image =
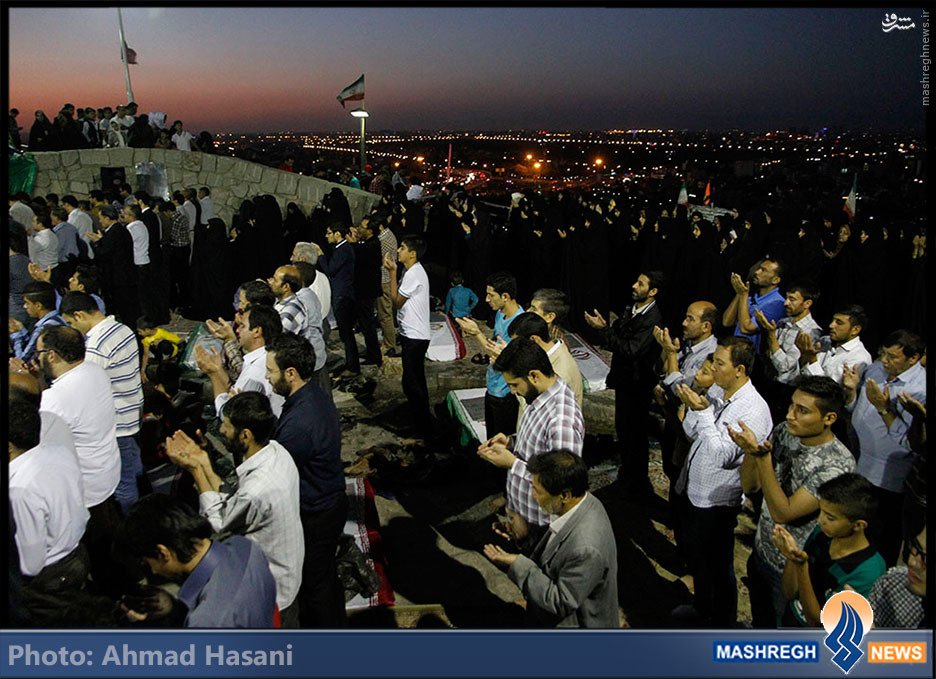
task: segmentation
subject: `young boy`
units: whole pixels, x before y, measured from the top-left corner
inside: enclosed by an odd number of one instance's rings
[[[796,541],[782,525],[775,525],[773,536],[774,543],[786,560],[782,580],[783,594],[790,602],[782,618],[782,626],[821,626],[820,613],[825,601],[834,594],[849,588],[867,598],[874,583],[886,570],[885,562],[879,553],[870,545],[865,532],[877,509],[877,502],[872,485],[861,474],[845,473],[822,484],[818,489],[820,510],[818,524],[801,549],[797,547]]]
[[[450,276],[451,287],[447,295],[444,310],[445,314],[451,314],[453,318],[463,318],[469,316],[478,302],[478,296],[469,288],[463,287],[463,277],[461,271],[453,271]]]
[[[137,333],[141,338],[142,347],[141,372],[144,381],[147,381],[146,374],[151,349],[158,354],[167,354],[171,359],[178,354],[179,345],[182,341],[179,336],[160,327],[145,315],[137,319],[136,327]]]

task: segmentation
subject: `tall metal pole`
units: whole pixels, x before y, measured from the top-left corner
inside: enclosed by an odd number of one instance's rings
[[[363,176],[365,172],[366,159],[365,146],[365,125],[366,117],[360,117],[361,125],[360,154],[360,170],[363,180]]]
[[[121,50],[122,58],[125,70],[125,78],[128,101],[128,103],[134,101],[132,90],[128,63],[126,49],[126,43],[124,35],[124,31],[122,21],[121,9],[118,6],[119,35],[121,43]]]

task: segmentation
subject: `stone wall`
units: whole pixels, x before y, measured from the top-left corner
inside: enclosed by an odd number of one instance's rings
[[[37,174],[33,189],[33,195],[55,193],[59,195],[72,194],[81,199],[87,199],[90,190],[101,187],[101,167],[124,167],[128,183],[136,190],[136,164],[149,162],[165,165],[169,191],[209,186],[216,213],[228,226],[245,198],[268,194],[275,196],[283,212],[288,202],[296,202],[307,215],[333,187],[337,186],[346,194],[354,221],[359,221],[380,199],[378,195],[319,179],[287,172],[270,167],[228,156],[158,149],[111,148],[107,149],[88,149],[33,153],[37,163]]]

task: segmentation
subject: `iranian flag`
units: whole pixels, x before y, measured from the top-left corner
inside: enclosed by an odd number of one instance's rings
[[[844,211],[849,215],[849,222],[853,222],[856,211],[856,199],[857,177],[857,172],[854,178],[853,185],[848,195],[845,200],[845,203],[843,207]]]
[[[346,101],[356,101],[364,99],[364,75],[362,74],[356,81],[347,87],[336,97],[344,109]]]
[[[704,205],[709,205],[711,202],[711,187],[710,182],[708,182],[705,190],[703,202]]]
[[[686,205],[688,208],[688,196],[687,189],[685,181],[684,181],[680,190],[677,201],[677,205]]]

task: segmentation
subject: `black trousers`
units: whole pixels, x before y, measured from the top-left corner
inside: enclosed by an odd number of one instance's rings
[[[904,524],[903,517],[904,493],[898,493],[874,486],[874,491],[878,501],[878,507],[875,519],[870,522],[869,529],[869,536],[872,543],[884,559],[888,568],[895,566],[899,556],[903,538],[902,531]]]
[[[488,440],[500,432],[508,436],[516,433],[519,403],[515,395],[511,393],[504,397],[496,397],[489,393],[485,393],[485,420],[486,432]]]
[[[689,567],[694,577],[694,604],[697,611],[710,620],[712,625],[718,627],[733,627],[737,621],[737,586],[734,568],[734,530],[737,521],[738,507],[720,506],[699,509],[686,499],[684,507],[685,515],[685,528],[683,540],[688,542]]]
[[[431,433],[432,427],[432,422],[429,404],[429,396],[425,373],[425,356],[431,341],[411,339],[399,334],[399,339],[401,347],[402,371],[402,387],[409,404],[415,427],[422,433]]]
[[[141,314],[138,287],[135,286],[131,287],[116,287],[111,291],[110,298],[105,300],[107,304],[107,312],[116,314],[117,320],[131,328],[135,328],[137,320]]]
[[[650,489],[649,473],[648,411],[649,399],[649,387],[642,385],[615,387],[615,429],[620,447],[621,465],[617,481],[623,487],[639,490]]]
[[[346,626],[344,589],[338,577],[337,564],[337,547],[348,513],[348,497],[343,493],[332,507],[315,512],[304,512],[300,514],[304,537],[305,551],[302,573],[302,582],[298,596],[301,627],[333,628]]]
[[[345,369],[354,373],[360,372],[359,353],[354,332],[355,306],[354,298],[338,297],[333,300],[333,310],[337,324],[340,338],[344,345],[345,353]]]
[[[170,246],[170,292],[169,296],[170,306],[177,309],[191,304],[189,280],[189,262],[191,250],[190,246]]]
[[[380,348],[380,344],[377,337],[377,325],[375,313],[375,298],[355,298],[355,316],[359,327],[364,337],[366,350],[366,358],[379,366],[382,362],[382,354]]]

